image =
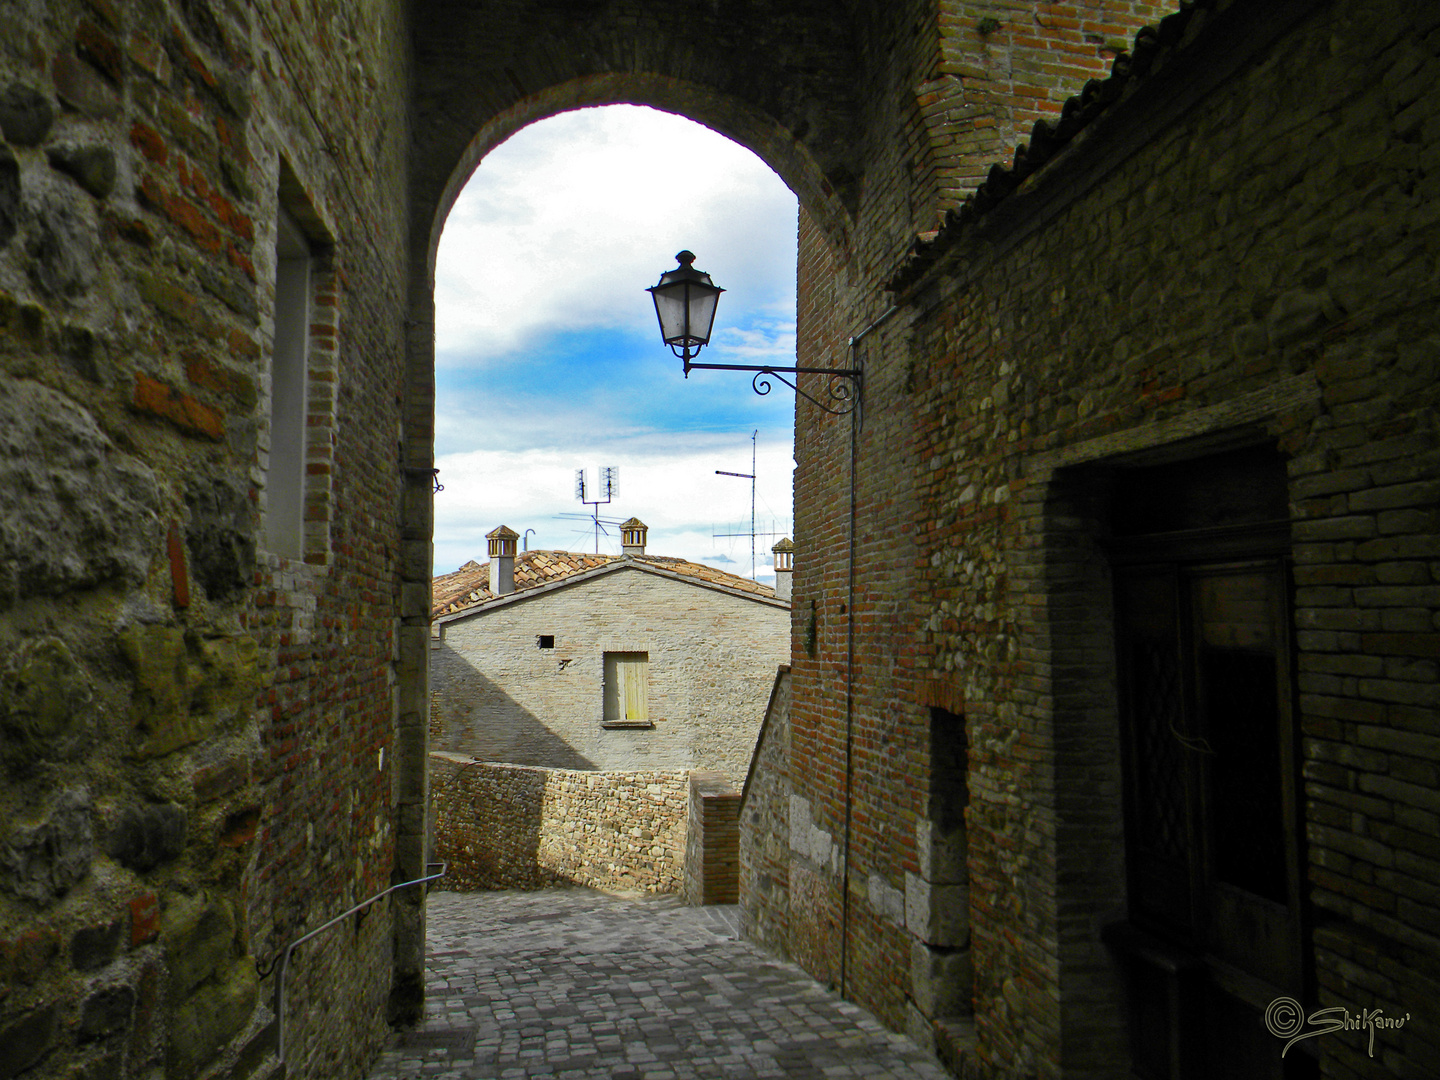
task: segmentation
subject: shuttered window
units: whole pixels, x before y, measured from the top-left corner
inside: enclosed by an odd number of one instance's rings
[[[648,683],[649,675],[648,652],[613,652],[604,654],[604,706],[603,719],[606,725],[650,726],[648,699]]]

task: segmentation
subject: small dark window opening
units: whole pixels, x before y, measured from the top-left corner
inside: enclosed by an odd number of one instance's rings
[[[555,646],[555,639],[554,635],[538,635],[536,640],[538,648],[543,649],[553,649]]]
[[[930,711],[931,784],[929,797],[928,816],[940,833],[948,835],[964,825],[964,814],[969,802],[968,781],[968,745],[965,718],[961,715],[933,706]]]

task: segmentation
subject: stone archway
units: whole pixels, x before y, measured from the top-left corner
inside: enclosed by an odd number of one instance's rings
[[[415,13],[416,106],[409,197],[408,309],[405,316],[406,364],[400,444],[406,480],[401,512],[402,621],[398,670],[398,765],[401,775],[396,871],[405,880],[422,874],[427,854],[428,611],[433,523],[431,480],[434,444],[434,265],[443,223],[466,180],[489,151],[529,123],[576,108],[620,103],[646,105],[697,121],[750,149],[780,175],[831,248],[837,266],[846,259],[858,189],[858,151],[854,141],[853,71],[846,26],[829,9],[783,20],[756,15],[724,28],[716,15],[686,23],[661,5],[639,2],[630,21],[607,11],[603,25],[580,18],[541,17],[519,48],[519,21],[440,2]],[[425,930],[422,897],[416,894],[398,900],[392,1018],[417,1017],[423,1001]],[[796,19],[808,22],[811,33],[794,34]],[[782,21],[791,24],[785,42],[780,40]]]

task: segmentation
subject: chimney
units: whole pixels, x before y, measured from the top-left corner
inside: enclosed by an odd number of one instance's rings
[[[622,554],[626,556],[644,556],[648,527],[635,516],[621,524],[622,536]]]
[[[490,572],[489,577],[490,590],[493,596],[497,597],[506,595],[514,591],[514,564],[518,534],[502,524],[487,535]]]
[[[775,582],[775,592],[777,597],[789,601],[792,597],[792,586],[794,543],[787,537],[777,542],[771,549],[774,556]]]

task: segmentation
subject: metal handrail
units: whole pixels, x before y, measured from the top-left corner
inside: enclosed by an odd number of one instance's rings
[[[391,886],[289,943],[280,954],[271,969],[275,974],[275,1009],[277,1020],[277,1062],[283,1066],[285,1059],[285,1015],[284,983],[285,971],[291,954],[294,949],[359,911],[401,889],[430,882],[445,876],[448,863],[427,863],[427,876]],[[270,971],[260,971],[261,978],[267,976]]]

